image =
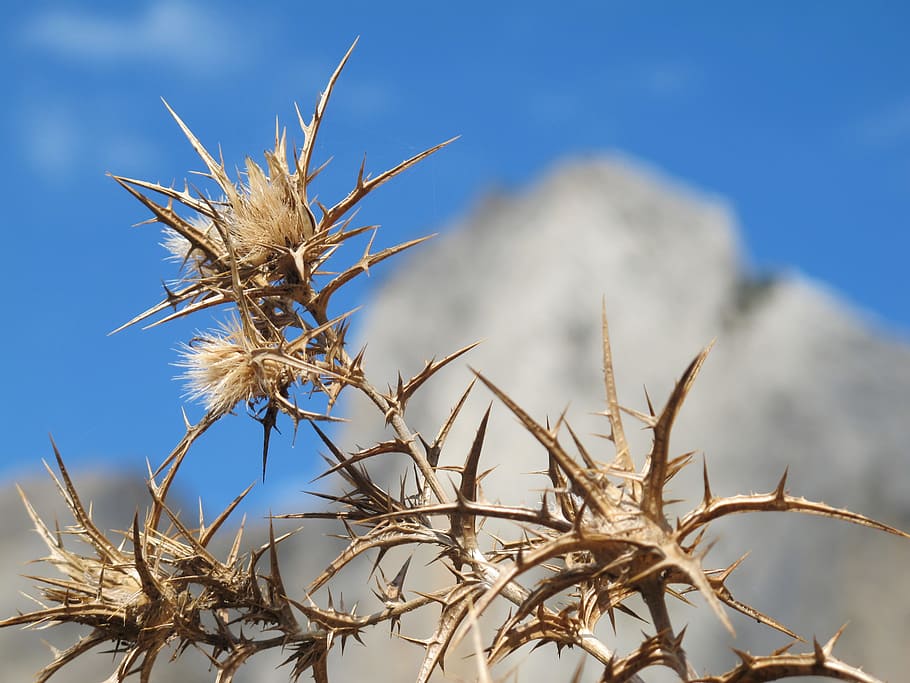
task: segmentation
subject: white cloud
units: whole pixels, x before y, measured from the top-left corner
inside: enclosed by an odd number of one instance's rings
[[[886,146],[910,141],[910,97],[907,97],[869,116],[858,125],[858,133],[861,143],[872,146]]]
[[[224,67],[233,62],[240,51],[241,39],[219,13],[168,0],[150,5],[138,13],[105,14],[76,9],[49,10],[34,16],[23,27],[21,35],[26,44],[60,56],[93,64],[103,63],[116,65],[126,62],[144,62],[177,66],[182,70],[200,71]]]
[[[586,110],[583,93],[552,89],[529,91],[527,100],[526,115],[532,119],[536,125],[564,125],[576,120]]]
[[[144,169],[157,166],[159,155],[156,147],[147,140],[127,132],[118,132],[107,137],[95,152],[94,156],[100,169],[126,175],[141,175]]]
[[[79,169],[87,169],[98,173],[110,170],[126,173],[153,165],[158,154],[154,146],[96,112],[87,112],[77,105],[71,107],[57,100],[53,108],[32,104],[23,107],[18,123],[21,157],[27,167],[46,182],[55,183],[68,179]]]
[[[30,112],[24,116],[21,125],[22,135],[19,136],[22,155],[27,164],[42,177],[52,180],[65,176],[77,162],[79,155],[79,137],[78,132],[71,119],[57,110],[42,109]]]
[[[702,79],[702,72],[691,63],[670,61],[652,64],[642,68],[643,86],[652,95],[663,97],[677,96],[689,92],[698,85]]]
[[[353,113],[364,118],[371,118],[375,116],[393,113],[397,109],[399,101],[393,88],[390,84],[371,81],[348,79],[339,90],[343,94],[341,99]]]
[[[608,92],[617,97],[643,97],[661,100],[688,97],[702,89],[706,81],[706,73],[700,65],[685,58],[653,59],[647,58],[624,63],[615,63],[608,66],[602,75],[604,86]]]

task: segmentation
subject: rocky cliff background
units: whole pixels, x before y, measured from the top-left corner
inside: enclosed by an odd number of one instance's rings
[[[591,435],[606,431],[601,369],[600,306],[606,300],[621,402],[640,411],[646,408],[643,385],[658,407],[690,359],[713,338],[717,342],[681,416],[672,446],[676,454],[695,449],[706,458],[714,492],[720,495],[771,489],[788,465],[790,492],[863,513],[904,529],[910,528],[910,457],[906,414],[910,405],[910,345],[799,272],[754,273],[740,247],[733,211],[720,199],[705,196],[622,158],[569,160],[520,193],[488,195],[440,237],[403,258],[361,315],[359,337],[368,342],[365,369],[379,386],[420,370],[424,361],[481,338],[484,343],[434,380],[409,407],[411,425],[432,437],[471,377],[467,364],[482,371],[539,419],[563,413],[595,452],[611,445]],[[827,638],[845,622],[850,622],[837,652],[882,678],[897,681],[910,666],[910,654],[903,645],[910,630],[910,543],[828,520],[779,515],[737,518],[717,528],[719,541],[706,562],[721,568],[747,550],[754,551],[731,581],[734,594],[808,637]],[[488,499],[531,501],[545,481],[532,473],[546,466],[543,453],[496,404],[482,462],[496,469],[483,481]],[[696,608],[679,605],[678,623],[691,622],[686,638],[694,660],[717,672],[735,663],[730,645],[762,653],[785,644],[784,637],[737,618],[738,641],[731,641],[695,597]],[[15,574],[44,570],[22,565],[42,552],[11,486],[2,497],[4,613],[29,607],[14,591],[29,586]],[[329,666],[336,680],[375,677],[380,666],[385,680],[408,680],[420,651],[384,632],[371,635],[367,651],[354,644]],[[49,659],[36,634],[0,633],[0,656],[8,663],[2,680],[25,681]],[[95,508],[113,527],[130,518],[144,487],[140,483],[89,477]],[[299,537],[284,550],[286,566],[298,568],[300,587],[327,561],[334,542],[319,530]],[[575,664],[570,652],[559,660],[545,647],[519,668],[519,681],[567,680]],[[460,460],[491,397],[477,389],[452,435],[446,459]],[[353,401],[344,408],[353,420],[337,441],[349,450],[382,433],[368,428],[382,421]],[[696,503],[701,497],[701,457],[673,486],[676,496]],[[61,673],[61,680],[98,681],[111,672],[110,655],[96,655],[90,668]],[[212,680],[199,660],[179,670],[160,666],[157,681]],[[245,680],[287,681],[286,670],[271,671],[278,659],[252,667]],[[23,482],[42,510],[54,505],[48,485]],[[366,591],[361,577],[349,577],[338,587],[355,596]],[[633,451],[641,458],[647,452],[648,434],[633,430]],[[426,624],[404,621],[404,633],[428,636]],[[450,662],[449,673],[470,676],[471,662]],[[618,622],[635,637],[640,627],[630,620]],[[67,638],[51,634],[59,647]]]

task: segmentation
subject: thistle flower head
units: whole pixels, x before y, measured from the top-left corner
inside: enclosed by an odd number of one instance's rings
[[[296,381],[319,393],[327,393],[330,408],[347,381],[356,373],[356,363],[345,354],[345,316],[330,320],[330,300],[343,286],[379,262],[422,241],[415,240],[374,252],[371,238],[359,259],[347,265],[327,267],[342,244],[375,229],[371,226],[351,227],[351,211],[374,189],[445,145],[436,145],[372,179],[361,167],[353,190],[329,208],[319,203],[320,217],[313,215],[311,187],[320,169],[311,170],[315,142],[331,92],[353,46],[332,76],[308,123],[297,113],[305,143],[289,157],[286,133],[276,126],[274,149],[265,152],[264,167],[247,158],[244,180],[231,180],[222,161],[217,162],[174,111],[167,107],[208,169],[206,175],[217,185],[217,200],[201,193],[120,177],[114,178],[154,213],[154,220],[164,225],[164,245],[173,260],[181,262],[182,278],[163,300],[127,323],[125,327],[171,308],[175,310],[156,324],[215,307],[231,307],[243,325],[231,323],[217,331],[202,334],[182,351],[190,397],[203,399],[210,411],[222,416],[241,400],[265,399],[297,419],[314,415],[296,408],[296,401],[287,400],[290,387]],[[292,358],[283,358],[281,348],[296,348]],[[145,191],[168,198],[163,204],[152,199]]]
[[[292,382],[300,378],[300,370],[295,371],[276,354],[270,354],[271,349],[253,329],[254,339],[248,338],[237,319],[233,319],[223,325],[220,331],[203,333],[190,344],[183,346],[180,366],[187,368],[183,376],[188,382],[188,397],[193,400],[202,400],[210,412],[217,414],[227,413],[240,401],[253,402],[283,393]]]
[[[52,533],[20,490],[26,509],[50,554],[43,560],[54,566],[62,576],[51,578],[38,577],[41,599],[34,598],[41,608],[0,621],[0,626],[24,625],[39,628],[60,623],[76,623],[92,627],[92,633],[65,650],[55,650],[54,661],[36,674],[35,683],[43,683],[60,669],[92,648],[113,643],[123,655],[113,675],[105,680],[121,682],[136,672],[146,682],[161,651],[171,643],[179,650],[198,642],[217,642],[218,650],[236,657],[234,640],[225,637],[226,627],[220,620],[209,632],[199,618],[198,609],[226,610],[257,602],[258,593],[250,574],[255,570],[255,560],[244,571],[237,555],[242,532],[238,533],[225,562],[217,559],[206,549],[214,534],[250,489],[241,494],[217,518],[194,533],[185,527],[164,502],[170,480],[159,486],[152,477],[148,483],[153,503],[143,525],[137,514],[122,543],[115,545],[94,523],[89,509],[83,504],[55,446],[60,478],[48,469],[75,522],[63,531],[79,540],[90,552],[81,552],[65,547],[59,528]],[[165,513],[173,525],[165,532],[158,529],[157,524]],[[229,683],[230,675],[218,678]]]
[[[214,274],[205,270],[207,260],[199,250],[194,248],[192,243],[179,232],[166,226],[162,230],[162,240],[160,244],[168,253],[165,260],[177,263],[185,271],[202,276]],[[217,233],[215,227],[211,219],[200,215],[192,215],[186,219],[193,229],[210,239],[217,238]]]
[[[291,172],[279,159],[285,154],[283,139],[276,144],[276,151],[266,155],[270,162],[268,175],[253,160],[248,158],[246,164],[247,183],[232,205],[226,223],[236,248],[237,258],[243,263],[255,267],[274,261],[289,249],[304,244],[314,236],[315,219],[304,198],[300,197],[297,189],[298,181],[297,172]]]
[[[146,683],[163,648],[173,644],[175,658],[191,645],[206,653],[220,683],[231,683],[238,669],[255,653],[282,648],[293,681],[309,670],[318,683],[327,683],[330,648],[382,622],[425,651],[415,681],[427,683],[468,630],[474,630],[479,678],[489,679],[488,665],[529,646],[578,647],[601,664],[603,683],[643,683],[638,673],[657,666],[670,668],[686,683],[755,683],[800,675],[825,676],[855,683],[877,683],[875,679],[835,658],[832,650],[839,635],[798,655],[786,646],[765,657],[739,653],[741,663],[720,676],[699,677],[683,646],[684,631],[675,629],[667,601],[700,593],[718,619],[731,630],[730,609],[797,639],[795,632],[734,597],[725,582],[743,559],[721,569],[706,569],[707,530],[719,519],[743,513],[792,512],[830,517],[909,538],[908,534],[858,514],[790,495],[784,477],[772,492],[721,497],[712,493],[705,466],[703,498],[673,524],[668,514],[667,483],[690,463],[692,454],[670,455],[670,432],[710,348],[701,352],[686,369],[661,410],[636,411],[619,405],[605,312],[603,319],[603,369],[609,425],[607,459],[594,458],[561,415],[556,424],[540,423],[482,374],[475,373],[545,451],[548,483],[536,505],[508,505],[483,499],[480,462],[491,409],[487,409],[461,466],[439,465],[452,451],[445,441],[474,383],[465,391],[431,443],[404,421],[407,403],[439,371],[473,347],[465,346],[381,392],[364,377],[359,354],[351,359],[345,350],[346,315],[328,316],[332,295],[370,267],[421,240],[373,252],[371,237],[360,258],[339,268],[328,267],[342,245],[372,228],[351,226],[350,211],[374,188],[443,146],[432,148],[371,179],[360,169],[353,191],[314,217],[309,186],[319,172],[310,170],[315,138],[344,56],[308,123],[300,117],[305,144],[288,159],[285,134],[277,132],[264,168],[247,160],[244,182],[235,182],[172,111],[218,187],[220,198],[134,180],[116,179],[150,209],[165,229],[164,246],[181,265],[181,279],[162,301],[131,322],[174,308],[161,322],[215,307],[229,307],[232,313],[219,329],[201,333],[181,350],[189,397],[204,402],[209,412],[187,432],[148,483],[152,503],[141,526],[138,513],[117,546],[95,526],[54,448],[62,480],[52,476],[75,521],[63,531],[91,548],[87,555],[64,547],[61,532],[52,533],[25,499],[26,506],[60,576],[39,579],[39,609],[0,621],[0,627],[71,622],[91,627],[92,632],[61,653],[34,679],[40,683],[92,648],[113,644],[122,657],[109,681],[121,682],[135,673]],[[240,401],[262,405],[264,477],[270,432],[280,411],[310,421],[349,490],[317,494],[340,508],[284,515],[289,518],[338,519],[346,545],[305,588],[305,602],[291,599],[279,568],[277,545],[296,531],[277,538],[270,523],[269,541],[240,560],[241,526],[224,561],[214,558],[208,544],[249,488],[214,520],[191,530],[164,502],[180,464],[196,439]],[[357,388],[376,406],[395,437],[349,454],[338,448],[314,421],[329,416],[299,409],[294,388],[325,394],[329,408],[345,385]],[[361,614],[328,596],[325,608],[315,602],[340,572],[375,552],[377,610]],[[431,590],[404,590],[410,559],[388,581],[381,565],[388,551],[408,547],[414,552],[430,549],[448,579]],[[622,656],[596,634],[606,615],[616,631],[615,611],[637,615],[627,602],[638,595],[644,603],[649,632],[634,650]],[[371,476],[371,463],[391,453],[408,457],[414,469],[389,491]],[[432,634],[420,639],[401,634],[401,616],[434,604],[441,608]],[[643,458],[632,458],[621,413],[632,414],[652,432],[652,446]],[[494,601],[513,605],[486,649],[475,628]],[[511,521],[513,531],[483,531],[485,521]],[[443,470],[460,478],[453,497],[441,480]],[[142,189],[166,196],[164,205],[151,200]],[[269,572],[257,567],[267,555]],[[563,446],[567,431],[575,448]]]

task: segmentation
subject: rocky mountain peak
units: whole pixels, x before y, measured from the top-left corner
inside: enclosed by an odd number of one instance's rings
[[[439,357],[479,338],[484,340],[462,363],[434,379],[409,407],[409,422],[431,439],[472,376],[465,364],[480,370],[539,420],[565,415],[577,433],[606,460],[612,445],[592,435],[606,431],[601,369],[600,300],[606,301],[621,403],[645,411],[644,384],[658,409],[689,360],[714,337],[717,342],[680,418],[672,446],[676,454],[695,449],[707,459],[715,492],[726,494],[772,489],[788,465],[792,492],[908,527],[910,520],[906,409],[910,395],[910,347],[885,336],[823,286],[794,272],[753,275],[745,265],[734,216],[726,204],[618,157],[565,162],[524,190],[487,199],[435,241],[406,256],[367,309],[360,334],[369,343],[365,367],[376,382],[416,373],[430,357]],[[745,568],[752,601],[805,636],[827,636],[849,619],[842,651],[882,677],[897,677],[910,663],[905,649],[897,648],[910,608],[869,585],[906,579],[910,548],[896,539],[846,528],[834,522],[789,518],[780,525],[766,517],[748,520],[724,534],[710,557],[719,568],[749,548],[755,552]],[[485,467],[497,466],[484,485],[488,498],[519,501],[537,495],[545,481],[529,473],[546,468],[545,456],[503,408],[494,406],[494,419],[485,444]],[[478,389],[448,444],[453,463],[462,459],[490,397]],[[717,628],[693,625],[686,636],[692,649],[729,660],[728,644]],[[701,497],[701,464],[681,474],[673,492],[695,504]],[[366,415],[353,405],[351,426],[341,443],[367,442]],[[628,427],[639,462],[649,450],[649,434]],[[781,645],[778,636],[759,630],[747,642],[772,649]],[[880,559],[872,563],[858,560],[856,548]],[[692,610],[693,622],[711,617]]]

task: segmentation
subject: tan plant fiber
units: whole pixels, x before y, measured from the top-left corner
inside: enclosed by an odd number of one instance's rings
[[[228,314],[220,329],[200,333],[182,349],[189,398],[204,402],[207,411],[148,478],[149,506],[115,542],[95,525],[54,446],[60,477],[51,474],[74,519],[63,531],[52,531],[22,495],[57,576],[39,578],[38,608],[0,622],[41,628],[64,623],[81,624],[88,633],[36,675],[40,683],[93,648],[113,645],[118,655],[109,682],[134,676],[147,683],[166,648],[175,658],[191,647],[207,654],[216,683],[230,683],[249,658],[266,650],[281,649],[292,681],[307,673],[319,683],[330,681],[329,651],[383,623],[424,653],[413,680],[428,681],[465,637],[476,655],[478,681],[493,681],[492,667],[526,645],[582,649],[603,683],[643,682],[654,667],[668,668],[683,682],[754,683],[804,675],[867,683],[877,679],[839,660],[832,650],[842,630],[823,645],[814,640],[799,653],[790,652],[801,636],[733,596],[725,582],[742,560],[721,568],[706,567],[708,529],[715,521],[743,513],[790,512],[830,517],[908,538],[906,533],[858,514],[789,494],[786,473],[772,492],[721,497],[713,493],[704,467],[704,495],[687,513],[671,521],[667,514],[666,484],[694,458],[670,453],[671,431],[711,347],[703,349],[685,369],[662,409],[639,412],[620,406],[604,311],[602,362],[609,439],[590,450],[562,416],[552,424],[536,420],[480,371],[432,438],[414,432],[407,423],[407,404],[436,373],[472,348],[458,349],[383,390],[366,378],[363,350],[351,356],[345,343],[348,313],[331,311],[332,295],[370,267],[422,241],[372,251],[374,228],[352,226],[352,210],[370,191],[449,143],[438,145],[373,178],[360,169],[353,190],[330,207],[314,202],[311,185],[320,171],[311,167],[315,140],[330,96],[350,49],[333,75],[308,122],[297,112],[305,140],[289,161],[285,132],[278,130],[264,167],[247,160],[244,180],[233,181],[175,113],[171,113],[203,161],[220,197],[116,176],[115,180],[147,207],[165,230],[164,244],[182,271],[163,299],[127,324],[162,315],[154,324],[218,308]],[[309,424],[324,444],[329,476],[339,479],[340,493],[319,494],[328,505],[314,512],[289,512],[276,518],[321,520],[341,531],[346,547],[294,597],[282,577],[279,543],[294,533],[323,533],[318,524],[270,538],[263,546],[244,552],[241,525],[222,560],[209,547],[249,488],[214,520],[191,527],[167,504],[172,485],[193,443],[241,403],[263,427],[263,477],[270,435],[280,418]],[[512,505],[483,498],[481,459],[490,413],[487,409],[468,453],[452,454],[446,438],[478,381],[502,403],[539,445],[545,486],[534,505]],[[698,592],[721,624],[732,632],[731,609],[792,637],[792,645],[763,656],[737,651],[741,662],[726,673],[705,677],[686,653],[684,633],[671,620],[668,602]],[[368,398],[391,437],[349,452],[333,442],[317,423],[330,419],[339,393],[347,388]],[[375,601],[358,612],[332,600],[331,588],[337,576],[363,557],[372,561],[376,579]],[[597,628],[605,616],[616,629],[615,612],[631,612],[630,600],[641,598],[647,611],[639,646],[617,653]],[[387,552],[395,547],[412,554],[428,548],[443,578],[429,590],[405,590],[410,559],[389,569]],[[372,474],[377,462],[403,456],[411,463],[397,490],[384,488]],[[625,435],[623,411],[642,423],[654,437],[648,453],[632,454]],[[428,634],[401,633],[403,614],[431,611],[434,625]],[[510,613],[486,642],[479,626],[497,602],[511,605]],[[366,243],[360,257],[339,265],[339,248],[358,237]],[[498,519],[512,534],[495,536],[482,528],[485,520]],[[79,553],[64,546],[63,535],[75,536],[91,550]],[[461,463],[455,470],[438,466],[443,453]]]
[[[220,331],[201,334],[182,350],[183,360],[178,364],[187,368],[183,376],[188,382],[188,395],[190,399],[204,401],[209,411],[218,414],[228,413],[239,401],[254,403],[260,400],[266,400],[296,380],[307,381],[302,369],[271,355],[272,348],[254,328],[251,339],[245,335],[239,321],[233,319],[226,322]]]

